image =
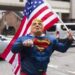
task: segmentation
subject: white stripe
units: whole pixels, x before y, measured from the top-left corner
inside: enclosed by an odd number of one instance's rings
[[[43,21],[44,26],[45,26],[50,22],[54,20],[57,16],[54,14],[53,15],[48,17],[45,21]]]
[[[24,24],[20,33],[19,37],[22,36],[27,26],[27,18]]]
[[[50,12],[51,12],[50,9],[46,9],[45,11],[40,14],[37,18],[40,19]]]
[[[18,63],[18,55],[17,53],[12,64],[12,66],[13,66]]]
[[[20,66],[18,59],[18,54],[16,54],[16,56],[12,64],[13,68],[13,72],[15,72],[18,66]],[[19,70],[18,70],[16,75],[19,75],[20,71],[20,67]]]
[[[9,62],[13,55],[14,54],[10,51],[6,57],[5,60],[7,60]]]
[[[31,25],[30,25],[25,34],[23,35],[26,35],[30,33],[30,29]],[[27,19],[26,27],[27,27],[28,24],[30,20],[30,19],[31,18]],[[25,29],[26,29],[26,28],[25,28]]]
[[[18,54],[16,54],[15,58],[12,64],[13,68],[14,72],[15,71],[17,66],[18,66]]]
[[[26,35],[30,33],[31,29],[31,25],[30,25],[26,33]]]
[[[20,75],[20,67],[19,69],[16,75]]]

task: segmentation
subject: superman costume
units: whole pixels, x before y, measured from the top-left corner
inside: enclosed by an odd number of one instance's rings
[[[57,39],[52,36],[41,36],[39,37],[33,36],[29,34],[30,35],[28,35],[18,38],[14,45],[12,47],[12,52],[15,53],[20,53],[21,59],[21,72],[23,72],[27,74],[28,75],[45,75],[42,73],[45,73],[47,69],[48,64],[50,60],[50,57],[55,50],[59,51],[60,52],[66,52],[67,50],[70,46],[72,42],[71,40],[65,39],[67,40],[63,43],[60,43]],[[28,39],[32,39],[34,44],[33,45],[29,47],[23,46],[22,42]]]

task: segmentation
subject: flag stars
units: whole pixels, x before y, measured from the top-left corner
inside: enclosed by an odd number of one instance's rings
[[[36,4],[37,4],[37,1],[33,2]]]
[[[28,5],[30,5],[30,2],[28,2]]]
[[[40,1],[37,3],[41,4],[43,2]]]
[[[32,12],[30,9],[30,14]]]
[[[26,13],[26,10],[24,10],[24,13]]]
[[[28,13],[25,14],[28,15]]]
[[[29,10],[33,7],[31,6],[27,8]]]
[[[25,8],[24,13],[28,18],[33,11],[34,10],[40,5],[44,2],[43,1],[37,0],[31,0],[33,1],[29,0],[28,1],[26,4],[26,8],[25,6],[24,10]]]
[[[33,4],[33,2],[30,3]]]
[[[32,6],[35,8],[36,6],[37,5]]]

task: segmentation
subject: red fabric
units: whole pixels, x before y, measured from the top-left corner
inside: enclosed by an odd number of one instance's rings
[[[27,73],[21,72],[20,75],[29,75]],[[44,71],[42,75],[46,75],[46,71],[45,73]]]
[[[42,75],[47,75],[46,72],[45,73],[44,71]]]
[[[29,75],[27,73],[21,72],[20,75]]]
[[[47,39],[44,39],[40,40],[36,38],[33,40],[34,44],[35,45],[36,45],[40,47],[47,48],[50,43],[51,42]]]

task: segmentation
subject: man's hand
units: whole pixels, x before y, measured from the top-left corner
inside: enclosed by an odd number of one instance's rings
[[[33,40],[29,39],[27,41],[26,39],[23,43],[23,45],[28,47],[33,46]]]
[[[68,33],[68,37],[67,37],[69,40],[73,40],[73,34],[71,30],[67,31]]]

